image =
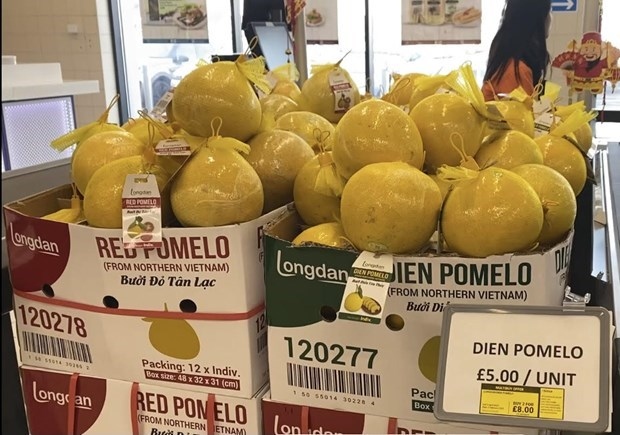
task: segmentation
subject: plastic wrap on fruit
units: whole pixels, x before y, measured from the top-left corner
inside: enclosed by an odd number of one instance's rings
[[[89,123],[70,132],[56,139],[51,142],[51,147],[58,151],[62,151],[73,145],[79,146],[84,141],[95,134],[107,131],[116,131],[123,130],[119,125],[108,123],[109,113],[121,96],[117,94],[111,101],[108,107],[96,121]]]
[[[403,162],[383,162],[368,164],[358,171],[348,180],[344,188],[341,200],[341,220],[346,236],[357,249],[366,251],[402,254],[418,252],[426,246],[436,229],[441,202],[441,194],[437,185],[430,177],[411,165]]]
[[[411,83],[412,87],[410,98],[408,102],[410,110],[414,108],[417,104],[427,97],[437,93],[443,88],[446,88],[446,79],[451,75],[457,74],[456,72],[452,72],[447,75],[421,76],[413,78]]]
[[[267,94],[270,90],[264,76],[265,63],[263,58],[249,59],[241,56],[236,62],[223,61],[199,66],[181,79],[175,89],[172,104],[175,119],[185,131],[194,136],[207,137],[211,135],[211,122],[218,117],[222,119],[221,134],[226,137],[232,137],[241,141],[246,141],[257,133],[260,126],[262,113],[260,103],[253,86],[257,87]]]
[[[561,173],[570,183],[576,196],[580,193],[585,185],[587,179],[591,179],[595,183],[593,172],[588,158],[586,154],[586,150],[582,150],[574,134],[582,126],[589,123],[597,115],[593,112],[582,112],[574,112],[563,121],[552,126],[550,132],[535,139],[542,152],[544,164],[551,167]]]
[[[300,110],[309,111],[320,115],[329,121],[335,123],[339,121],[346,112],[360,102],[360,94],[357,86],[350,75],[340,64],[344,58],[334,64],[316,65],[312,66],[310,78],[304,82],[299,99]]]
[[[261,180],[265,197],[263,211],[265,213],[292,202],[295,178],[304,164],[313,158],[314,152],[310,146],[299,136],[289,131],[273,129],[258,134],[249,141],[250,151],[246,158]]]
[[[329,160],[331,160],[331,151],[326,151],[316,155],[301,168],[295,179],[293,193],[293,197],[295,204],[295,208],[305,224],[312,226],[337,221],[340,219],[340,195],[336,195],[333,190],[328,188],[327,195],[323,194],[323,188],[316,189],[319,172],[323,170],[321,162],[326,160],[325,156],[329,156]]]
[[[315,191],[323,195],[341,197],[345,182],[344,179],[338,174],[336,166],[332,158],[332,154],[326,150],[323,145],[330,135],[328,131],[323,132],[317,129],[316,128],[315,133],[316,139],[319,144],[319,148],[323,150],[317,154],[319,167],[314,187]]]
[[[333,158],[339,174],[346,179],[350,178],[353,174],[368,164],[380,162],[399,161],[406,162],[420,169],[424,162],[424,146],[418,128],[413,120],[400,108],[390,103],[377,99],[372,99],[359,104],[349,111],[345,115],[336,127],[333,148]]]
[[[163,190],[171,176],[162,166],[152,147],[146,147],[142,154],[123,158],[112,161],[103,166],[94,173],[84,193],[84,214],[90,226],[101,228],[115,228],[120,229],[122,225],[122,195],[127,176],[137,174],[154,174],[159,190],[162,194],[162,214],[167,213],[168,201]]]
[[[478,171],[473,161],[470,168],[466,165],[457,167],[443,166],[438,170],[438,177],[452,185],[443,202],[440,219],[441,235],[452,251],[467,257],[484,257],[528,250],[535,246],[543,225],[543,208],[537,194],[523,178],[508,170],[492,166]],[[462,153],[462,163],[470,161],[468,156]]]
[[[492,117],[485,104],[484,98],[476,82],[470,65],[466,64],[457,71],[448,75],[444,82],[453,92],[435,94],[427,97],[411,109],[410,115],[420,131],[426,155],[425,162],[428,172],[433,173],[443,165],[455,166],[459,164],[460,156],[452,147],[450,135],[457,132],[463,140],[466,155],[472,156],[476,154],[482,142],[486,120]],[[497,116],[496,121],[502,120]]]
[[[323,131],[329,132],[329,135],[324,142],[324,150],[332,150],[335,133],[335,128],[328,120],[317,114],[306,111],[295,111],[283,115],[276,120],[275,128],[292,132],[296,134],[306,141],[313,149],[315,153],[320,152],[319,146],[314,133],[317,128]]]
[[[293,112],[298,110],[298,104],[290,98],[286,96],[278,94],[270,94],[261,98],[262,119],[260,131],[265,131],[269,128],[275,127],[275,121],[281,116],[287,113]],[[273,119],[265,120],[269,117]],[[272,124],[266,123],[266,121],[271,123]]]
[[[219,134],[222,127],[222,118],[217,118],[211,123],[212,135],[186,162],[172,182],[171,191],[171,202],[174,215],[183,226],[192,227],[211,227],[245,222],[258,218],[262,212],[264,200],[263,189],[259,176],[252,167],[239,153],[250,153],[250,146],[232,137],[223,137]]]

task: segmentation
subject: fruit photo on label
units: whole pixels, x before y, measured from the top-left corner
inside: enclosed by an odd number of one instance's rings
[[[351,312],[355,312],[359,311],[362,307],[364,298],[362,292],[361,286],[358,285],[355,291],[350,293],[346,298],[344,303],[344,307],[347,311]]]
[[[365,296],[362,301],[362,310],[368,314],[373,315],[378,315],[382,310],[382,308],[378,301],[370,297]]]

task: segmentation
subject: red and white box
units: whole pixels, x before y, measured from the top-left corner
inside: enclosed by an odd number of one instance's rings
[[[15,296],[16,319],[22,360],[26,365],[107,378],[146,383],[202,392],[250,398],[268,381],[266,322],[264,311],[262,228],[272,214],[244,224],[213,228],[163,228],[164,248],[144,250],[123,249],[121,230],[110,230],[44,220],[39,217],[57,210],[59,202],[72,193],[69,187],[54,189],[6,206],[5,217],[10,273]]]
[[[61,186],[4,206],[9,268],[13,288],[17,291],[103,308],[112,308],[148,310],[163,310],[166,303],[172,311],[186,300],[183,311],[238,314],[250,312],[264,302],[262,228],[282,210],[276,210],[250,222],[234,225],[205,228],[164,228],[161,248],[124,249],[121,229],[103,229],[44,220],[39,218],[60,209],[58,205],[72,197],[71,186]]]
[[[205,394],[155,386],[31,368],[23,366],[21,372],[30,435],[56,435],[63,434],[86,435],[110,435],[115,434],[138,435],[258,434],[262,432],[261,397],[268,389],[267,385],[251,399],[242,399],[221,395]]]

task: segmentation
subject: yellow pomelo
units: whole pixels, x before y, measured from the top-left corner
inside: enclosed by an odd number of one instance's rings
[[[276,119],[285,114],[291,112],[298,110],[298,106],[296,102],[289,98],[283,95],[275,94],[270,94],[263,97],[260,101],[262,112],[263,114],[268,113],[272,113]]]
[[[534,139],[534,132],[535,128],[534,123],[534,117],[533,112],[529,109],[527,105],[519,101],[509,100],[500,100],[498,101],[492,101],[485,103],[488,107],[497,109],[497,110],[508,124],[512,130],[516,130],[521,132]]]
[[[124,129],[116,124],[106,123],[98,123],[89,129],[84,135],[81,140],[78,144],[78,146],[93,135],[104,132],[123,131]]]
[[[411,99],[412,93],[415,88],[414,82],[417,78],[426,76],[424,74],[418,73],[409,73],[401,76],[396,80],[390,89],[388,96],[390,94],[389,101],[398,106],[404,106],[409,105]]]
[[[475,178],[456,181],[452,190],[444,202],[441,225],[444,237],[451,250],[463,256],[484,258],[489,256],[522,251],[532,247],[540,234],[543,224],[543,208],[536,192],[525,180],[513,172],[500,168],[490,167],[479,172]],[[441,178],[444,169],[438,171]]]
[[[308,228],[300,233],[292,242],[293,245],[300,245],[304,243],[309,243],[339,248],[346,248],[350,246],[347,240],[341,224],[334,222],[327,222]]]
[[[431,96],[437,94],[449,93],[444,82],[439,80],[433,80],[436,82],[431,85],[427,85],[422,88],[414,84],[409,102],[409,109],[411,110],[415,107],[426,98]],[[425,77],[421,78],[425,80]]]
[[[182,78],[175,90],[172,103],[175,121],[190,134],[195,136],[210,137],[212,133],[211,121],[218,116],[222,119],[220,134],[224,137],[232,137],[245,142],[259,130],[262,114],[259,100],[247,78],[240,71],[235,62],[222,61],[211,64],[200,66]]]
[[[377,99],[372,99],[359,104],[350,110],[342,119],[336,128],[333,149],[333,157],[339,172],[344,178],[348,179],[356,172],[368,164],[382,162],[405,162],[421,170],[424,162],[424,149],[419,131],[412,119],[400,108],[387,102]]]
[[[231,149],[212,148],[208,145],[200,148],[184,166],[172,183],[171,194],[171,203],[174,214],[182,225],[188,227],[211,227],[245,222],[261,217],[264,201],[263,190],[259,176],[249,163],[236,151]],[[232,138],[222,138],[226,140],[232,140]]]
[[[479,166],[483,168],[491,165],[506,169],[510,169],[516,166],[529,163],[542,164],[543,160],[542,153],[534,140],[524,133],[516,130],[510,130],[503,132],[499,132],[490,137],[495,139],[484,143],[476,154],[475,159]]]
[[[527,164],[512,168],[512,171],[524,178],[537,193],[543,206],[544,216],[543,227],[538,239],[539,243],[546,245],[552,245],[564,239],[573,226],[576,216],[577,208],[575,196],[570,184],[559,172],[547,166],[540,164]]]
[[[276,120],[275,127],[276,129],[289,131],[295,133],[303,139],[312,147],[315,152],[320,152],[317,139],[317,130],[327,136],[323,144],[326,150],[331,150],[333,145],[335,128],[330,122],[321,116],[311,112],[303,111],[292,111],[281,116]]]
[[[443,180],[436,175],[437,174],[431,174],[433,175],[429,175],[431,179],[433,179],[439,188],[442,196],[442,200],[444,200],[450,188],[454,183],[452,182],[447,181]]]
[[[305,163],[312,159],[314,155],[312,148],[298,135],[284,130],[273,130],[260,133],[251,139],[248,143],[252,149],[246,159],[254,169],[261,180],[264,191],[264,213],[268,212],[293,201],[293,192],[295,179],[298,173]]]
[[[589,151],[592,146],[593,140],[593,134],[592,129],[589,123],[588,124],[584,124],[574,131],[574,135],[579,146],[582,151],[586,153]]]
[[[294,184],[293,197],[298,214],[307,225],[316,225],[333,221],[340,218],[340,198],[335,195],[326,195],[320,192],[315,189],[318,174],[321,168],[318,154],[302,166],[297,175]],[[328,152],[330,156],[332,152]]]
[[[279,80],[274,87],[271,92],[271,94],[277,94],[285,96],[291,99],[296,102],[301,94],[301,90],[295,82],[287,80]]]
[[[127,131],[123,128],[115,124],[105,123],[98,123],[94,125],[84,133],[79,142],[76,143],[76,147],[71,157],[71,163],[72,165],[75,158],[76,152],[80,145],[93,135],[104,132],[123,131]]]
[[[360,102],[360,95],[357,86],[347,71],[339,66],[334,65],[332,68],[322,68],[305,81],[302,87],[298,101],[301,111],[309,111],[320,115],[331,122],[337,122],[341,119],[345,112]],[[338,74],[348,81],[352,89],[352,95],[349,101],[342,98],[334,93],[330,83],[330,77],[333,74]]]
[[[140,118],[126,124],[123,128],[127,131],[131,133],[139,140],[146,145],[156,144],[164,138],[159,129],[152,125],[146,118]],[[151,135],[152,133],[152,139],[150,135]]]
[[[446,93],[433,95],[424,99],[411,110],[410,115],[420,132],[426,156],[425,162],[431,173],[443,165],[456,166],[460,164],[462,157],[458,150],[461,144],[460,139],[455,140],[458,134],[462,140],[465,153],[469,156],[474,156],[480,147],[482,138],[484,124],[483,120],[467,100],[458,95]]]
[[[112,131],[107,131],[96,134],[81,142],[73,155],[71,172],[73,180],[81,193],[85,193],[88,184],[90,179],[97,170],[109,162],[125,157],[139,155],[143,152],[145,145],[132,134],[123,130],[114,130]]]
[[[89,226],[101,228],[122,228],[122,193],[127,176],[134,174],[144,174],[148,172],[155,175],[160,192],[162,191],[169,178],[169,173],[157,165],[147,165],[142,155],[136,155],[111,161],[100,168],[94,173],[85,191],[83,204],[85,216]],[[168,205],[166,198],[162,198],[162,212]]]
[[[403,162],[371,163],[358,171],[348,180],[343,192],[341,202],[341,215],[342,225],[348,238],[357,249],[377,252],[387,252],[398,254],[416,252],[427,244],[436,229],[442,198],[437,184],[428,176],[415,167]]]
[[[546,134],[535,139],[540,148],[543,155],[543,163],[559,172],[567,179],[571,186],[576,197],[581,192],[585,184],[587,176],[587,172],[586,163],[579,149],[574,145],[562,137],[558,137],[551,134]]]

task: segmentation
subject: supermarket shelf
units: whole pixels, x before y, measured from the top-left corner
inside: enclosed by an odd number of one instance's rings
[[[62,83],[56,84],[46,84],[30,86],[14,86],[16,87],[6,86],[2,86],[2,102],[12,101],[37,99],[55,97],[73,95],[89,94],[99,92],[99,82],[96,80],[67,80]]]

